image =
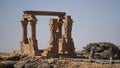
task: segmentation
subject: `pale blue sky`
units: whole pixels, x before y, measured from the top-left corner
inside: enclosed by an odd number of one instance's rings
[[[0,52],[11,52],[20,48],[20,43],[19,43],[22,38],[22,28],[20,20],[21,20],[22,16],[24,10],[34,10],[53,11],[60,11],[68,13],[66,14],[71,16],[74,22],[73,26],[72,37],[73,37],[76,49],[77,50],[82,50],[82,47],[91,42],[111,42],[117,45],[120,45],[120,0],[0,0]],[[48,48],[49,44],[49,35],[50,35],[49,31],[49,27],[48,22],[49,24],[49,18],[51,18],[52,17],[39,16],[38,19],[39,20],[37,24],[37,37],[38,41],[39,49]],[[30,26],[28,26],[28,30],[30,31]],[[30,36],[30,32],[28,33],[29,35],[27,36]]]

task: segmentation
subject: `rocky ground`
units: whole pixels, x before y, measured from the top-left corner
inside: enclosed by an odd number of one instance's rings
[[[89,44],[85,47],[83,48],[85,49],[79,52],[77,52],[77,56],[79,57],[75,58],[61,58],[63,57],[57,58],[52,58],[38,57],[40,56],[34,57],[29,57],[25,55],[24,56],[22,55],[23,56],[19,55],[11,56],[8,54],[4,54],[0,53],[0,68],[120,68],[120,60],[118,60],[120,57],[120,48],[113,44],[111,43],[102,42],[98,43],[91,43]],[[113,60],[117,60],[117,62],[110,62],[104,63],[107,61],[97,62],[95,61],[97,60],[93,61],[89,61],[88,57],[89,57],[91,47],[95,46],[93,47],[95,47],[95,59],[108,60],[109,60],[110,56],[114,57],[113,58]],[[83,60],[80,60],[81,59]]]
[[[87,58],[89,57],[91,48],[94,47],[95,51],[95,55],[94,58],[97,59],[109,59],[110,57],[110,56],[114,59],[120,59],[120,46],[116,46],[115,44],[108,42],[100,42],[96,43],[90,43],[86,45],[88,46],[84,47],[83,48],[85,49],[79,52],[77,52],[80,57]]]
[[[20,56],[12,56],[14,57],[9,57],[1,59],[0,64],[0,68],[120,68],[120,63],[111,63],[105,64],[93,62],[83,61],[78,60],[74,60],[71,58],[67,59],[69,58],[48,58],[34,57],[30,58],[32,57]]]

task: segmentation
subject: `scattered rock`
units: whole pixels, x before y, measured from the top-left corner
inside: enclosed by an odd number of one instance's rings
[[[14,68],[25,68],[25,66],[27,63],[27,61],[20,61],[14,65]]]
[[[120,51],[120,44],[118,47],[119,53]]]
[[[0,61],[4,60],[5,59],[0,56]]]
[[[55,59],[57,58],[52,58],[52,60],[50,59],[42,59],[38,58],[40,59],[32,58],[28,60],[16,61],[4,61],[0,62],[0,68],[88,68],[88,65],[92,68],[94,68],[95,65],[95,68],[99,68],[97,67],[101,66],[101,68],[105,66],[105,65],[100,64],[92,62],[93,63],[90,63],[90,66],[89,63],[90,62],[79,61],[74,60],[70,59],[57,59],[59,58]],[[116,67],[119,66],[120,66],[120,64],[113,64],[111,65]],[[108,65],[105,67],[107,67],[112,64],[106,64]]]
[[[11,56],[4,59],[6,60],[16,61],[20,60],[20,56],[18,55],[14,55],[16,56]]]
[[[84,49],[80,54],[83,56],[88,58],[90,55],[89,56],[91,48],[94,47],[95,49],[95,58],[99,59],[103,58],[104,59],[109,59],[111,55],[114,59],[120,59],[120,50],[119,49],[115,44],[107,42],[100,42],[98,43],[90,43],[85,47],[84,48]],[[84,51],[84,52],[83,53],[83,51]]]
[[[17,63],[15,62],[11,62],[13,61],[7,62],[8,61],[4,62],[0,62],[0,68],[14,68],[14,65]]]

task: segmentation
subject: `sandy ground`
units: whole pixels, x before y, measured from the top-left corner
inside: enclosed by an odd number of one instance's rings
[[[11,61],[11,62],[16,64],[17,63],[21,62],[22,61],[30,61],[26,64],[32,64],[30,65],[34,67],[32,68],[37,68],[35,67],[40,68],[42,68],[40,67],[45,68],[51,68],[50,66],[54,66],[52,68],[116,68],[120,68],[120,63],[115,63],[111,64],[113,63],[103,64],[94,62],[82,61],[76,61],[71,59],[67,59],[63,58],[63,59],[58,58],[56,59],[52,58],[52,61],[51,59],[47,59],[35,58],[28,58],[30,59],[19,60],[15,63],[16,62],[12,62],[12,60],[8,60],[10,61],[6,60],[0,61],[1,65],[5,65],[7,62]],[[7,57],[10,55],[3,55],[1,56]],[[19,63],[18,65],[20,65]]]
[[[101,64],[97,63],[93,62],[95,63],[83,62],[70,62],[68,66],[70,67],[68,68],[120,68],[120,64]]]

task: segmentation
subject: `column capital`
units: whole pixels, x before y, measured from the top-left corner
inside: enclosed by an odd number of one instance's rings
[[[57,26],[62,26],[62,23],[64,23],[62,18],[58,18],[57,21],[57,22],[59,25]]]
[[[65,19],[71,19],[71,16],[67,15],[65,17],[64,15]]]
[[[37,22],[37,17],[36,19],[35,15],[30,15],[29,20],[36,20]]]
[[[73,23],[73,21],[71,17],[72,16],[66,15],[65,18],[65,20],[70,21],[70,23]]]
[[[21,22],[26,21],[24,22],[28,22],[28,18],[23,18],[22,17]]]
[[[62,16],[58,16],[58,19],[64,19],[66,17]]]
[[[37,24],[37,20],[33,19],[31,19],[30,22],[31,25],[33,25]]]
[[[31,25],[35,25],[37,22],[37,18],[35,17],[31,17],[30,20],[29,20]]]
[[[28,22],[28,19],[26,18],[22,18],[21,20],[22,26],[27,26]]]

